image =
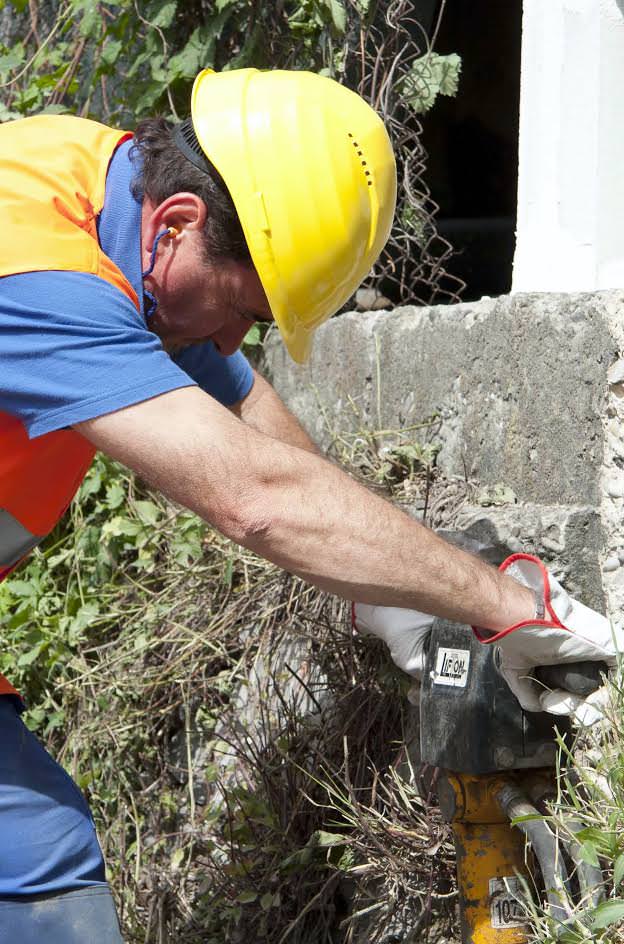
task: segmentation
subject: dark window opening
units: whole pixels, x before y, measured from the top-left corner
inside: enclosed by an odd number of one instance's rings
[[[423,142],[428,154],[427,181],[433,198],[440,208],[437,218],[437,229],[454,247],[455,253],[445,268],[467,284],[461,298],[472,301],[486,295],[500,295],[510,291],[515,243],[518,163],[518,133],[522,15],[522,0],[494,3],[489,0],[451,0],[446,5],[434,46],[438,54],[458,53],[463,61],[458,93],[455,98],[439,96],[430,112],[422,117]]]

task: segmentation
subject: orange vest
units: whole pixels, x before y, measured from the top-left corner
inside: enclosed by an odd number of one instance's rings
[[[100,249],[95,225],[104,202],[107,169],[115,149],[131,135],[88,120],[65,116],[41,116],[0,124],[0,277],[28,272],[47,270],[77,271],[97,275],[121,289],[139,309],[137,295],[121,271]],[[96,449],[78,433],[67,428],[30,440],[22,423],[16,417],[0,411],[0,581],[51,531],[66,510],[89,467]],[[0,694],[17,694],[8,681],[0,674]]]

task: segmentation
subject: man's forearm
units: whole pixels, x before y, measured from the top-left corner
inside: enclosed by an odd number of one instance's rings
[[[534,602],[531,592],[475,558],[451,546],[390,504],[353,481],[346,473],[318,455],[270,437],[247,426],[197,388],[188,387],[81,424],[78,429],[99,448],[128,465],[171,498],[194,510],[232,539],[323,588],[347,598],[381,605],[409,607],[495,630],[533,616]]]
[[[298,529],[300,534],[308,533],[311,546],[306,559],[294,564],[288,550],[280,564],[335,593],[365,602],[380,604],[413,606],[412,602],[396,603],[396,593],[401,591],[399,584],[391,589],[386,582],[397,576],[397,561],[407,554],[413,542],[418,541],[426,585],[431,593],[431,573],[436,571],[435,584],[440,585],[456,583],[455,591],[444,593],[444,599],[431,599],[429,607],[438,614],[453,618],[464,618],[456,607],[471,607],[471,595],[476,599],[494,598],[499,591],[505,600],[508,592],[516,593],[516,586],[505,591],[505,583],[492,568],[485,568],[470,555],[460,556],[423,526],[419,535],[414,534],[414,522],[393,508],[365,490],[352,493],[345,484],[345,475],[338,475],[333,489],[327,480],[332,476],[325,465],[321,474],[321,487],[317,500],[331,520],[359,520],[363,531],[359,535],[329,526],[325,537],[318,528],[323,515],[314,515]],[[234,412],[254,428],[284,442],[316,453],[316,448],[297,420],[288,410],[268,382],[258,374],[250,394]],[[323,575],[311,563],[316,558],[318,545],[322,543],[330,555],[335,544],[335,572]],[[276,507],[285,499],[287,519],[293,510],[279,483],[276,498],[270,502]],[[313,503],[311,480],[294,506]],[[406,594],[412,599],[416,574],[408,563]],[[371,572],[369,580],[353,589],[351,581],[368,566]],[[534,601],[526,594],[520,594],[523,615],[530,616]],[[280,550],[262,546],[265,538],[259,537],[258,552],[269,556]],[[387,541],[383,561],[379,561],[379,537]],[[504,602],[500,608],[503,623],[507,625]],[[278,545],[275,529],[269,539]],[[387,517],[387,523],[380,527],[379,517]],[[392,595],[392,604],[383,595],[389,591]],[[355,505],[351,512],[344,507],[351,503]],[[375,536],[369,547],[371,528]],[[350,564],[354,570],[351,574],[346,570]]]
[[[263,480],[264,501],[270,512],[264,527],[261,517],[255,534],[250,534],[245,542],[252,549],[320,587],[347,598],[379,605],[404,606],[497,630],[533,616],[535,603],[532,593],[473,556],[453,547],[385,500],[365,489],[332,464],[319,458],[287,450],[284,455],[272,455],[279,473],[274,482]]]
[[[271,437],[310,452],[318,452],[317,447],[297,419],[288,409],[270,384],[254,370],[254,384],[246,397],[229,409],[249,426]]]

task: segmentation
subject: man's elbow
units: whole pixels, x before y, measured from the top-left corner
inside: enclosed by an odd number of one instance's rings
[[[263,547],[268,541],[275,526],[274,516],[270,510],[270,504],[262,494],[253,489],[233,489],[203,516],[223,534],[239,545],[255,550]]]

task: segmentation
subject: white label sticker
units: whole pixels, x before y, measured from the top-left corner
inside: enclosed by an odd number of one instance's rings
[[[462,687],[466,686],[470,661],[470,650],[439,648],[437,652],[435,669],[433,675],[433,683],[447,686]]]
[[[517,877],[504,877],[489,879],[489,888],[491,927],[499,929],[504,928],[523,927],[527,921],[526,915],[522,903],[522,886]]]

